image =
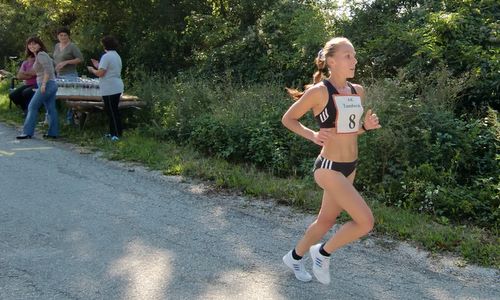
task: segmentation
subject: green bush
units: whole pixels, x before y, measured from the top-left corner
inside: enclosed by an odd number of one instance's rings
[[[215,157],[234,161],[243,162],[243,159],[246,155],[248,145],[247,144],[248,136],[241,123],[228,122],[224,120],[218,120],[210,115],[206,114],[195,120],[190,123],[191,131],[189,138],[189,143],[199,150]]]
[[[273,83],[273,85],[254,85],[245,87],[237,86],[226,86],[220,93],[218,100],[214,102],[206,114],[190,123],[191,129],[189,140],[192,145],[206,153],[235,162],[249,162],[278,176],[301,175],[306,171],[303,167],[304,154],[313,155],[317,151],[311,151],[311,143],[293,134],[283,127],[280,120],[284,112],[292,102],[285,95],[283,87]]]
[[[455,222],[472,222],[490,228],[499,228],[499,206],[500,160],[497,153],[500,147],[498,113],[490,109],[488,116],[480,120],[466,118],[458,119],[454,114],[455,100],[460,91],[460,80],[454,79],[441,70],[433,73],[427,78],[418,82],[408,82],[403,75],[396,79],[377,81],[368,88],[369,106],[374,107],[381,120],[383,128],[377,132],[370,133],[360,138],[360,163],[358,174],[358,185],[367,192],[372,193],[373,197],[386,204],[410,209],[417,212],[428,213],[440,218],[447,218]]]

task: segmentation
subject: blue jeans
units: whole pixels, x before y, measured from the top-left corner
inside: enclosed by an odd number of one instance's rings
[[[39,113],[39,108],[43,105],[46,107],[49,118],[49,124],[48,135],[54,136],[58,136],[59,132],[58,115],[56,107],[56,99],[57,85],[54,80],[49,80],[46,84],[46,88],[45,93],[42,94],[40,88],[38,88],[30,102],[28,109],[28,113],[24,123],[23,132],[24,134],[32,136],[34,135],[35,127],[37,122],[37,118]]]

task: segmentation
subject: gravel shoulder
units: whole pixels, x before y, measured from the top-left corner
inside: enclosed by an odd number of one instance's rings
[[[327,287],[314,280],[308,283],[298,282],[280,259],[294,244],[314,217],[266,199],[254,199],[214,191],[208,184],[175,176],[164,176],[160,172],[148,170],[139,165],[105,160],[100,155],[65,143],[35,139],[20,142],[15,140],[16,130],[0,122],[0,299],[311,299],[497,299],[500,294],[499,270],[464,264],[459,258],[446,255],[432,255],[408,243],[395,241],[386,237],[373,235],[345,247],[333,254],[331,271],[332,283]],[[311,261],[306,257],[309,271]]]

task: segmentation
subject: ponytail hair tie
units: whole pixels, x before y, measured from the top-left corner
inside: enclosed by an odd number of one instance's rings
[[[323,53],[323,49],[320,49],[317,55],[318,59],[323,61],[325,58],[324,54]]]

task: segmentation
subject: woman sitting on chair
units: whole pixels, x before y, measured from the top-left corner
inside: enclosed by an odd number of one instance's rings
[[[23,62],[19,69],[17,74],[16,79],[25,81],[22,85],[14,89],[14,83],[12,87],[13,90],[9,93],[9,97],[12,102],[22,110],[26,116],[28,107],[28,106],[35,92],[33,90],[37,88],[36,75],[35,70],[34,72],[33,67],[35,60],[35,56],[28,48],[28,44],[26,41],[25,46],[26,59]],[[13,77],[13,82],[15,80]]]

